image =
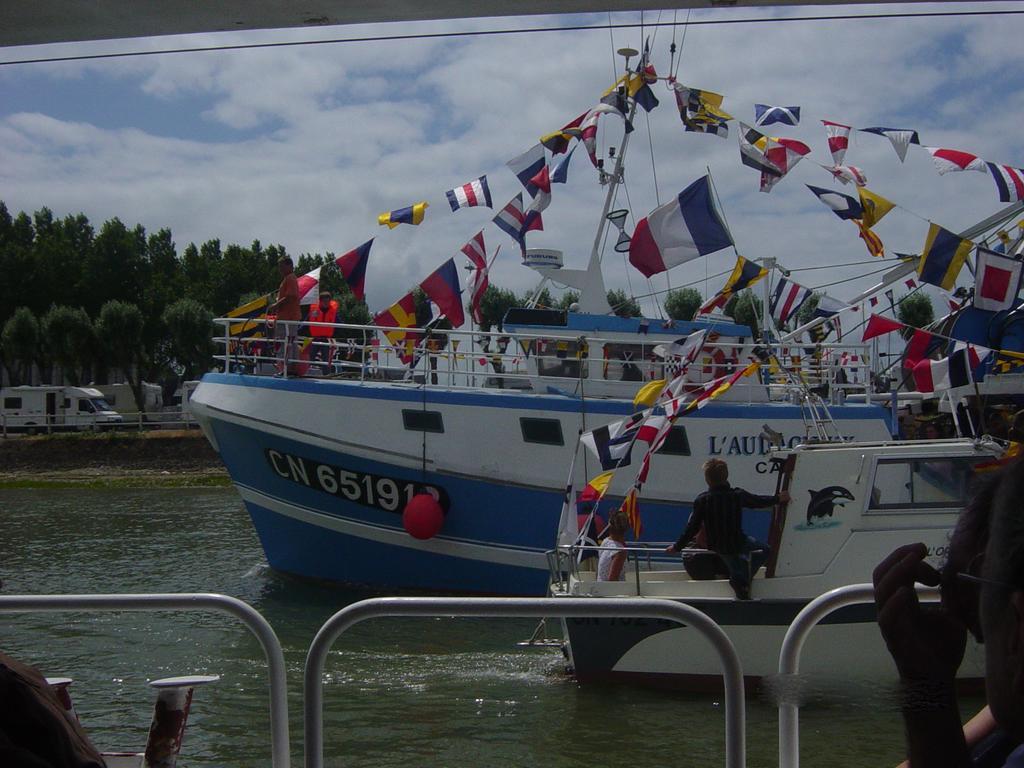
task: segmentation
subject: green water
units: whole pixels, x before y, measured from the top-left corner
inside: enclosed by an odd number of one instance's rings
[[[324,755],[331,766],[449,766],[458,764],[557,767],[608,765],[723,765],[724,721],[720,697],[604,686],[580,687],[562,673],[562,654],[556,649],[520,649],[514,644],[532,635],[536,621],[469,619],[383,619],[359,625],[340,639],[326,665]],[[269,570],[244,508],[232,489],[201,490],[0,490],[0,574],[4,593],[222,592],[249,602],[269,620],[282,642],[288,667],[293,764],[301,765],[301,679],[305,654],[317,628],[336,610],[369,594],[288,579]],[[231,617],[204,613],[0,614],[0,648],[52,675],[73,676],[75,705],[91,737],[103,749],[142,749],[153,703],[146,681],[161,677],[197,673],[222,675],[221,682],[197,691],[180,763],[186,766],[266,766],[270,765],[267,670],[257,641]],[[899,716],[885,692],[861,690],[812,702],[801,714],[803,766],[895,766],[902,750]],[[776,711],[768,700],[754,696],[748,705],[748,765],[777,765]]]

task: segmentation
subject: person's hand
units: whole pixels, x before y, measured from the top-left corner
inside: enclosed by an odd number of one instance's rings
[[[963,658],[966,644],[966,628],[938,605],[921,606],[914,588],[915,581],[930,586],[938,586],[940,579],[938,571],[924,561],[928,550],[923,543],[900,546],[874,569],[873,578],[878,625],[903,680],[952,682]]]
[[[677,553],[680,551],[676,548],[675,544],[673,544],[666,547],[665,552],[675,554],[673,553]]]
[[[781,490],[778,494],[778,499],[780,504],[787,504],[791,501],[791,497],[790,493],[786,490]]]

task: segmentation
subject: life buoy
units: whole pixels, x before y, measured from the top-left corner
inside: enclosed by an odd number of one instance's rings
[[[729,375],[735,371],[739,363],[738,351],[734,348],[727,350],[721,347],[716,346],[705,349],[701,354],[704,360],[702,372],[708,375],[712,380]]]

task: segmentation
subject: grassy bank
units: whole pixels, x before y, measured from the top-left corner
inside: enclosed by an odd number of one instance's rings
[[[223,487],[231,484],[216,452],[198,431],[155,431],[149,432],[72,433],[34,437],[21,437],[0,441],[0,489],[21,488],[124,488]]]

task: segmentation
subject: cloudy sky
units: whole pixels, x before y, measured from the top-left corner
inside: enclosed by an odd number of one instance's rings
[[[641,47],[641,30],[608,28],[642,20],[632,13],[331,27],[1,49],[0,61],[126,51],[485,30],[590,26],[594,29],[348,43],[0,66],[0,197],[13,212],[49,207],[59,216],[83,211],[96,226],[114,216],[152,231],[169,226],[180,251],[190,242],[280,243],[293,254],[347,250],[375,236],[367,280],[370,309],[384,307],[429,273],[483,227],[490,252],[501,245],[492,281],[519,291],[536,284],[536,274],[520,265],[511,239],[490,223],[492,212],[479,208],[450,213],[444,191],[486,173],[498,208],[522,188],[503,163],[595,104],[614,79],[615,47]],[[810,288],[845,280],[828,291],[841,299],[873,283],[875,270],[853,224],[838,220],[805,189],[804,183],[844,190],[817,163],[830,163],[821,118],[863,127],[880,125],[918,129],[923,144],[965,150],[995,162],[1024,167],[1020,128],[1024,112],[1024,15],[702,24],[683,29],[687,13],[647,11],[643,20],[680,23],[648,30],[656,69],[669,73],[669,43],[681,43],[680,83],[725,94],[727,111],[752,123],[754,102],[802,106],[800,127],[772,126],[771,134],[802,139],[814,151],[768,195],[758,191],[758,174],[740,164],[735,122],[728,140],[683,132],[670,91],[657,84],[661,107],[638,118],[629,149],[626,185],[615,204],[640,218],[710,169],[739,252],[749,258],[774,257]],[[913,146],[902,165],[885,138],[854,132],[846,161],[866,171],[870,189],[902,205],[876,228],[889,250],[920,251],[929,219],[958,231],[1002,207],[988,173],[937,174],[926,151]],[[567,267],[586,265],[604,194],[583,151],[574,156],[568,185],[556,185],[544,232],[530,234],[529,246],[563,249]],[[707,296],[719,288],[735,255],[726,251],[647,281],[609,247],[604,262],[607,283],[639,295],[693,282]],[[918,13],[1017,9],[1018,3],[970,3],[693,11],[690,22],[721,22],[827,14]],[[390,231],[376,224],[377,214],[421,200],[431,203],[424,224]],[[606,118],[599,135],[603,148],[622,144],[621,123]],[[644,309],[657,316],[658,307],[648,298]]]

